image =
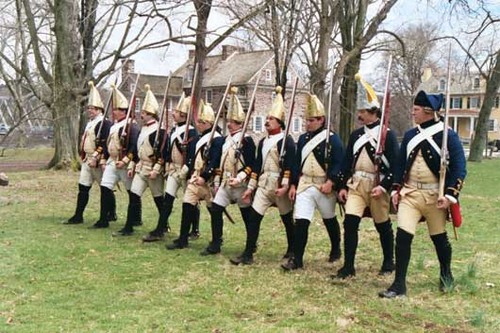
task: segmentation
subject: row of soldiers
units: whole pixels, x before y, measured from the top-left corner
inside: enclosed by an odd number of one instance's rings
[[[380,163],[376,160],[376,147],[384,124],[380,122],[381,108],[373,88],[358,75],[357,117],[362,126],[352,132],[345,150],[338,135],[325,126],[325,107],[315,95],[308,94],[305,113],[306,131],[295,143],[291,136],[285,136],[285,108],[280,87],[276,88],[275,97],[265,120],[266,136],[256,145],[243,127],[246,115],[238,98],[236,88],[231,88],[226,115],[228,133],[225,137],[220,133],[213,108],[200,99],[195,127],[187,123],[192,101],[183,95],[173,113],[175,124],[169,134],[159,124],[160,109],[148,85],[141,113],[142,128],[125,116],[129,107],[126,97],[113,85],[113,125],[102,114],[104,107],[97,90],[91,82],[88,109],[89,121],[82,139],[82,166],[76,212],[66,224],[83,224],[83,212],[89,199],[88,194],[93,182],[99,182],[101,190],[100,218],[91,228],[107,228],[116,217],[113,189],[121,180],[129,195],[126,224],[116,235],[132,235],[135,226],[141,224],[141,197],[149,186],[158,211],[157,227],[142,238],[144,242],[160,241],[170,229],[168,220],[178,193],[182,189],[182,211],[179,237],[166,247],[170,250],[186,249],[190,238],[199,237],[200,202],[205,200],[211,219],[211,240],[201,255],[220,254],[223,241],[223,215],[232,220],[225,207],[237,203],[246,229],[246,243],[241,255],[229,260],[236,265],[253,263],[262,220],[269,207],[276,206],[286,231],[287,247],[281,267],[287,271],[303,268],[308,232],[315,210],[319,211],[330,240],[329,263],[341,259],[341,233],[335,210],[337,201],[345,208],[344,229],[344,264],[333,277],[341,279],[356,276],[355,261],[360,221],[365,216],[371,216],[379,235],[383,258],[379,274],[384,275],[396,271],[394,282],[388,289],[379,293],[380,297],[393,298],[406,294],[406,278],[412,243],[418,221],[425,219],[440,262],[440,285],[441,291],[454,282],[451,272],[451,248],[445,228],[449,204],[456,203],[466,174],[464,152],[457,134],[448,128],[449,161],[445,195],[438,196],[440,149],[443,137],[443,124],[438,113],[443,103],[443,96],[419,92],[415,98],[412,113],[417,126],[406,133],[400,148],[393,131],[388,130]],[[390,200],[399,209],[395,252],[393,227],[389,215]]]

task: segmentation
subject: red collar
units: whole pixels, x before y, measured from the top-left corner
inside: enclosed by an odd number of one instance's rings
[[[277,128],[269,131],[268,129],[268,135],[275,135],[280,133],[281,132],[281,128],[279,127]]]

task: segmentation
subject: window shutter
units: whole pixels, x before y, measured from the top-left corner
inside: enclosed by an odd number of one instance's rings
[[[470,109],[470,97],[468,97],[467,100],[467,109]]]

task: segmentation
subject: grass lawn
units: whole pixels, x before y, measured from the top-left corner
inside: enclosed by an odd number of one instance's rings
[[[156,225],[157,216],[149,191],[143,198],[143,224],[132,237],[116,238],[110,235],[122,227],[126,216],[126,193],[116,192],[120,219],[105,230],[86,229],[98,218],[99,195],[97,186],[93,186],[83,225],[67,226],[60,224],[73,214],[76,200],[78,173],[70,171],[34,171],[9,173],[10,186],[0,188],[0,332],[395,332],[498,332],[500,328],[500,267],[499,263],[500,207],[500,159],[468,165],[469,174],[461,196],[464,222],[460,229],[458,241],[453,240],[453,271],[457,284],[453,292],[442,295],[438,290],[439,265],[425,226],[421,225],[414,241],[408,279],[408,297],[396,300],[379,299],[376,293],[392,283],[392,277],[378,277],[377,273],[381,262],[381,253],[376,230],[368,219],[362,223],[357,258],[357,276],[349,281],[333,282],[330,277],[342,263],[328,264],[329,245],[327,234],[318,216],[311,225],[304,270],[285,274],[279,267],[286,247],[285,233],[276,210],[271,208],[264,219],[254,266],[237,267],[229,264],[229,258],[238,255],[244,247],[245,231],[237,209],[231,207],[230,212],[237,221],[237,225],[225,224],[223,254],[204,258],[198,254],[208,244],[210,232],[209,215],[203,206],[201,225],[202,238],[190,243],[190,248],[177,251],[167,251],[164,246],[179,234],[180,206],[177,202],[170,220],[173,233],[168,235],[166,242],[143,244],[140,238]],[[450,224],[449,235],[453,235]]]

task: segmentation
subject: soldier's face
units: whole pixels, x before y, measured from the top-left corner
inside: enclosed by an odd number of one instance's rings
[[[96,108],[92,106],[88,106],[87,109],[87,113],[89,117],[91,120],[95,118],[100,112],[100,109]]]
[[[369,112],[365,109],[360,109],[362,110],[358,110],[358,121],[363,125],[367,125],[372,123],[376,121],[378,118],[376,113],[373,113]]]
[[[323,126],[324,122],[324,117],[314,117],[310,118],[307,118],[306,121],[306,131],[311,132],[313,132],[317,130]]]
[[[174,111],[173,116],[174,121],[177,123],[181,122],[186,121],[186,115],[178,111]]]
[[[276,130],[281,127],[277,119],[273,117],[269,116],[266,118],[265,126],[267,131],[270,132],[274,130]]]
[[[412,114],[415,124],[421,124],[425,122],[434,118],[434,116],[433,112],[429,112],[421,106],[413,105],[412,112]]]
[[[145,123],[149,122],[153,117],[151,116],[153,115],[151,115],[145,111],[141,111],[141,120]]]
[[[230,132],[234,132],[242,128],[242,124],[237,122],[233,120],[228,120],[227,126]]]
[[[196,125],[198,132],[202,133],[207,130],[211,128],[211,124],[207,122],[199,120],[196,123]]]

